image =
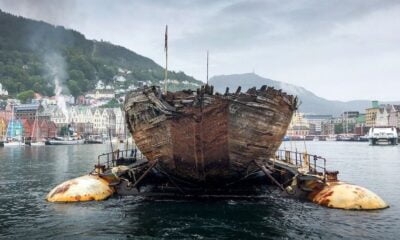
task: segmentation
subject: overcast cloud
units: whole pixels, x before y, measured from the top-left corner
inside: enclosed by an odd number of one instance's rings
[[[151,58],[163,66],[163,37],[165,24],[169,25],[170,68],[174,70],[182,70],[200,80],[205,80],[206,72],[206,50],[210,49],[210,75],[241,73],[254,71],[261,76],[302,86],[325,98],[341,100],[364,99],[400,100],[400,0],[338,0],[334,1],[306,0],[294,0],[290,1],[272,0],[255,1],[243,0],[197,0],[176,1],[168,0],[138,1],[81,0],[31,0],[0,0],[0,7],[3,11],[64,26],[80,31],[89,39],[105,40],[123,46]]]

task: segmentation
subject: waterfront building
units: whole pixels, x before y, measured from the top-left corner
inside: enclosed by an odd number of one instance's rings
[[[95,134],[99,134],[99,131],[102,130],[103,130],[102,123],[103,125],[102,117],[102,113],[100,108],[92,108],[92,115],[93,131]]]
[[[290,123],[286,134],[287,136],[296,137],[304,137],[310,134],[310,125],[307,119],[304,118],[304,114],[299,112],[295,112]]]
[[[7,127],[7,122],[4,118],[0,118],[0,141],[3,140],[6,135]]]
[[[39,123],[40,133],[40,137],[43,138],[53,138],[57,136],[57,127],[55,123],[51,121],[45,119],[41,119]]]
[[[115,134],[121,138],[124,138],[126,135],[125,118],[124,114],[121,109],[122,108],[113,108],[114,113],[115,117]]]
[[[115,115],[112,109],[100,108],[93,108],[92,111],[93,119],[92,117],[93,129],[93,133],[98,134],[108,134],[109,128],[110,130],[112,135],[115,135],[115,123],[116,123],[115,119]]]
[[[323,123],[322,124],[321,131],[321,135],[334,135],[335,133],[335,125],[333,121],[333,119],[330,120]]]
[[[7,137],[14,138],[23,137],[24,135],[24,130],[23,125],[21,121],[17,119],[13,119],[9,121],[7,127],[7,134],[6,132]]]
[[[65,126],[70,123],[69,120],[68,116],[68,112],[66,110],[65,112],[61,110],[61,109],[56,106],[53,110],[52,110],[50,119],[55,123],[58,128]]]
[[[114,108],[116,109],[108,108],[82,106],[78,105],[67,108],[66,112],[63,112],[59,107],[55,106],[49,108],[43,111],[50,113],[50,120],[56,124],[59,131],[68,124],[72,125],[76,132],[82,135],[97,134],[108,134],[109,128],[114,136],[117,133],[123,133],[124,125],[125,123],[123,119],[124,115],[120,108]]]
[[[0,118],[4,119],[7,123],[11,118],[12,116],[12,111],[2,110],[0,112]]]
[[[341,116],[343,118],[355,119],[361,114],[357,111],[346,111],[342,113]]]
[[[343,133],[345,134],[354,133],[356,122],[357,124],[357,119],[360,114],[358,111],[344,111],[340,116],[341,121],[337,124],[340,124],[340,128],[342,131],[337,133]]]
[[[91,122],[92,116],[92,112],[89,107],[83,106],[73,106],[68,109],[69,117],[69,121],[71,122],[80,123],[84,123]]]
[[[400,105],[392,105],[389,115],[389,126],[393,126],[397,128],[400,128]]]
[[[44,108],[39,104],[22,104],[14,106],[14,112],[16,117],[20,119],[35,119],[36,114],[41,110]]]
[[[389,115],[391,111],[392,106],[390,105],[382,105],[379,109],[376,114],[376,119],[374,127],[375,126],[389,126]]]
[[[379,102],[377,101],[372,101],[372,106],[373,107],[366,109],[366,118],[365,116],[366,127],[371,127],[376,126],[376,118],[379,111]]]
[[[366,114],[359,114],[358,118],[357,116],[355,127],[354,130],[354,134],[362,136],[366,135],[368,133],[369,127],[366,126]]]
[[[308,123],[307,119],[304,118],[304,114],[300,112],[295,112],[293,115],[292,119],[290,123],[289,127],[294,126],[303,126],[308,127]]]
[[[116,126],[116,117],[114,112],[113,109],[108,108],[103,110],[103,119],[105,122],[104,124],[108,132],[108,128],[113,137],[114,136],[116,135],[116,130],[115,132]]]
[[[303,139],[310,134],[310,130],[309,127],[305,126],[293,126],[290,128],[288,128],[286,135],[292,137],[296,137],[303,138]]]
[[[32,133],[32,129],[34,121],[35,120],[27,119],[21,119],[20,121],[22,125],[23,129],[23,131],[22,136],[26,138],[31,137]]]
[[[306,120],[308,124],[312,124],[315,125],[314,131],[312,127],[310,127],[311,136],[312,135],[320,135],[322,132],[322,127],[323,123],[328,121],[332,119],[332,115],[314,115],[306,114],[308,115],[304,115],[304,119]]]

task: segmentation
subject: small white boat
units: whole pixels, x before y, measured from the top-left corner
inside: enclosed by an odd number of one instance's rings
[[[85,141],[85,144],[103,144],[104,142],[104,140],[101,135],[90,135],[90,137],[89,135]]]
[[[85,140],[83,139],[50,139],[52,140],[48,140],[44,143],[47,145],[73,145],[84,144]]]
[[[4,142],[4,147],[13,147],[24,146],[25,144],[23,142],[19,141],[7,141],[9,142]]]
[[[330,135],[326,137],[326,141],[337,141],[337,137],[334,135]]]
[[[85,139],[81,138],[79,135],[74,132],[74,128],[69,123],[67,130],[67,136],[63,137],[57,137],[53,139],[49,139],[44,143],[47,145],[74,145],[83,144],[85,143]]]
[[[45,142],[43,141],[40,141],[36,142],[32,142],[28,145],[33,146],[44,146],[45,144]]]

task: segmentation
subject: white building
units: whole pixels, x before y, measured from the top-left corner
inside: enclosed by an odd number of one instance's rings
[[[292,119],[286,133],[287,136],[296,137],[304,137],[308,135],[309,135],[310,128],[310,124],[307,119],[304,118],[304,114],[299,112],[295,112],[293,115]]]
[[[102,108],[94,108],[90,111],[92,111],[92,118],[93,128],[93,132],[97,134],[108,134],[109,128],[114,136],[116,132],[116,123],[114,111],[112,109]]]
[[[69,124],[68,116],[59,108],[57,107],[50,112],[50,120],[54,122],[55,123],[57,127],[61,127],[66,125]]]
[[[96,88],[96,90],[105,89],[105,86],[102,80],[99,80],[96,84],[95,90]]]
[[[391,112],[390,110],[389,117],[389,126],[393,126],[399,128],[400,128],[400,105],[392,105]]]
[[[119,131],[122,127],[121,125],[123,120],[119,119],[118,124],[119,130],[117,130],[117,124],[115,110],[107,108],[94,108],[83,106],[74,106],[67,109],[68,116],[66,116],[60,108],[56,107],[50,111],[50,119],[56,123],[57,127],[61,128],[62,127],[68,124],[73,124],[81,129],[88,129],[89,125],[91,130],[90,134],[108,134],[110,128],[112,135],[116,135],[117,131]],[[119,118],[120,118],[124,115],[120,109],[121,112],[116,111]]]
[[[391,110],[391,106],[390,105],[386,105],[386,106],[381,107],[377,113],[376,118],[375,126],[389,126],[389,115]]]
[[[121,82],[126,82],[126,78],[123,76],[114,76],[114,81]]]
[[[113,109],[115,116],[115,131],[117,136],[124,137],[126,133],[125,134],[126,129],[125,124],[125,119],[124,112],[120,109],[122,108],[113,108]]]
[[[315,126],[315,133],[317,134],[321,134],[322,130],[322,127],[323,123],[327,122],[332,119],[332,115],[304,115],[303,117],[306,119],[309,124],[314,124]]]
[[[89,91],[85,96],[86,98],[90,98],[98,100],[101,99],[111,99],[115,98],[115,93],[113,89],[94,89],[96,90]]]
[[[3,86],[0,82],[0,96],[8,96],[8,91],[4,88],[3,87]]]

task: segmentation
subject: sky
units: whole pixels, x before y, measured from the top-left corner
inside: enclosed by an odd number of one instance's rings
[[[377,99],[389,101],[400,100],[400,0],[286,0],[154,0],[150,1],[120,0],[0,0],[0,9],[18,15],[44,21],[80,31],[89,39],[103,40],[122,46],[154,60],[160,65],[164,65],[164,27],[168,23],[169,41],[169,69],[184,72],[202,81],[206,80],[206,51],[210,50],[210,76],[216,75],[254,72],[260,76],[301,86],[322,97],[333,100]]]

